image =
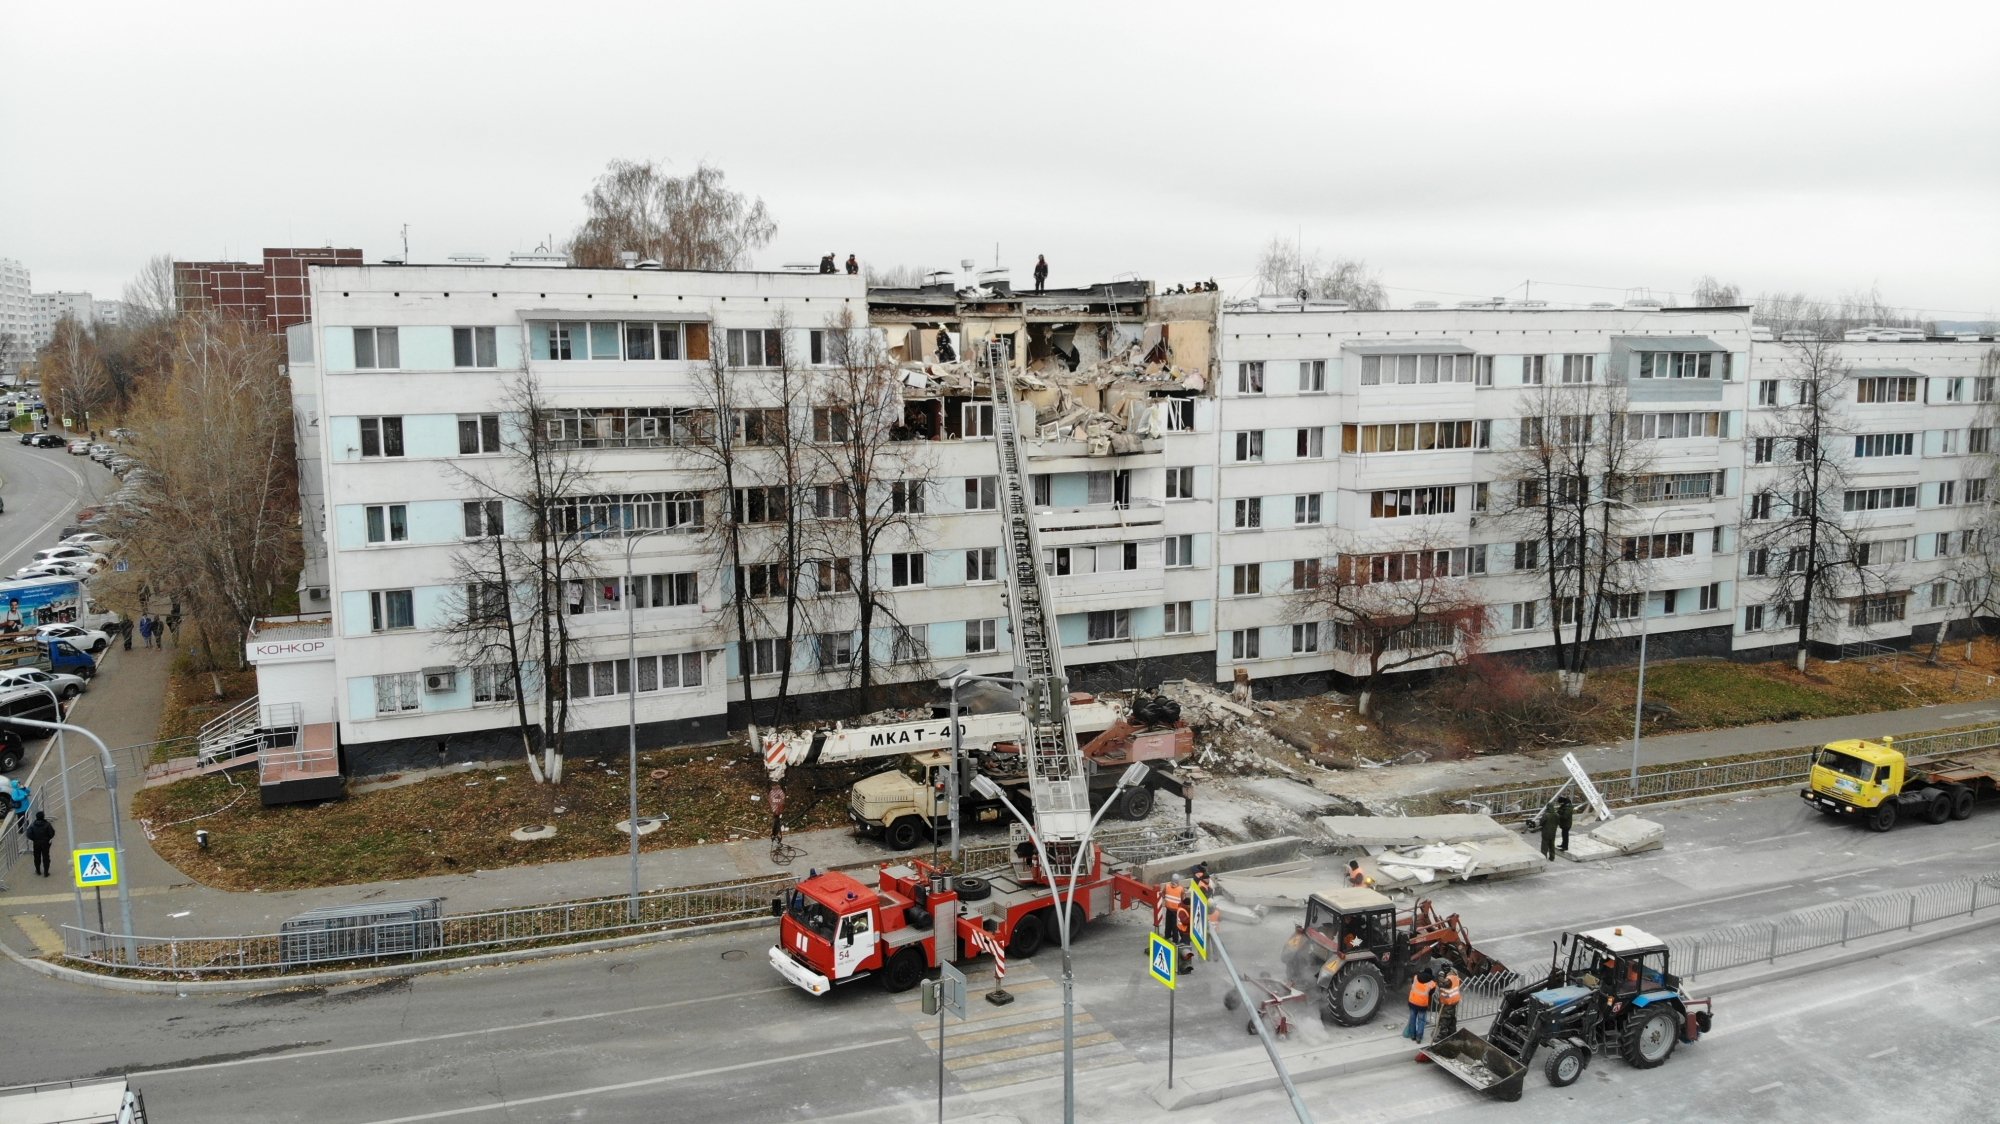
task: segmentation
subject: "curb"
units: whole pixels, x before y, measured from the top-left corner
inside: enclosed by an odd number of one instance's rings
[[[1851,949],[1831,957],[1764,970],[1743,971],[1741,976],[1724,979],[1712,986],[1689,988],[1695,997],[1709,997],[1824,971],[2000,925],[2000,910],[1989,917],[1926,932],[1914,933],[1865,949]],[[1260,1051],[1255,1058],[1185,1075],[1175,1089],[1168,1090],[1162,1081],[1147,1088],[1147,1094],[1162,1110],[1173,1111],[1279,1088],[1281,1083]],[[1359,1056],[1328,1060],[1316,1066],[1310,1064],[1311,1051],[1286,1059],[1291,1079],[1295,1084],[1410,1063],[1415,1048],[1406,1043],[1354,1050]],[[1196,1082],[1211,1074],[1218,1076],[1218,1084],[1208,1088],[1189,1088],[1189,1077]],[[1248,1076],[1232,1081],[1221,1075],[1232,1067],[1252,1070]],[[1461,1026],[1490,1019],[1490,1015],[1462,1022]]]

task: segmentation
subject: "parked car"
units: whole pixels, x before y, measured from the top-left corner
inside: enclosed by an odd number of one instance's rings
[[[87,564],[104,562],[103,556],[83,546],[64,544],[37,551],[31,562],[38,563],[56,561],[75,561]]]
[[[39,435],[32,431],[25,431],[20,434],[19,443],[24,446],[33,444]]]
[[[62,448],[67,444],[61,435],[45,432],[33,434],[34,439],[30,445],[39,448]]]
[[[60,545],[77,547],[101,554],[107,554],[118,545],[116,541],[101,533],[95,532],[83,532],[64,537]]]
[[[112,440],[123,441],[136,439],[139,435],[137,431],[128,428],[120,427],[111,430],[108,435]]]
[[[54,673],[31,667],[19,667],[0,671],[0,693],[16,686],[31,685],[43,685],[56,692],[62,701],[72,700],[87,689],[87,682],[80,676],[63,673]]]
[[[14,580],[21,580],[43,577],[78,577],[87,576],[88,569],[84,564],[73,562],[43,562],[29,565],[17,570],[13,576]]]
[[[91,451],[91,443],[87,440],[71,440],[67,446],[67,450],[70,455],[88,455]]]
[[[109,457],[115,454],[113,447],[102,443],[95,443],[90,446],[89,456],[92,460],[101,464],[107,462]]]
[[[38,635],[68,640],[72,645],[94,654],[101,652],[108,646],[109,638],[105,632],[67,623],[39,625],[35,630]]]

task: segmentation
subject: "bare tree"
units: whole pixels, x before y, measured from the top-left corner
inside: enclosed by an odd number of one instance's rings
[[[1712,275],[1704,275],[1695,283],[1692,304],[1698,307],[1722,307],[1742,305],[1741,291],[1737,285],[1720,281]]]
[[[1643,434],[1635,431],[1622,388],[1581,381],[1567,384],[1544,383],[1522,402],[1514,448],[1503,455],[1501,475],[1489,500],[1490,510],[1522,538],[1515,546],[1514,569],[1537,574],[1548,597],[1547,621],[1560,683],[1567,694],[1580,695],[1598,640],[1614,635],[1634,593],[1628,587],[1638,579],[1616,547],[1629,509],[1605,500],[1623,500],[1650,467],[1650,448]],[[1537,377],[1555,378],[1555,372],[1542,372]]]
[[[917,288],[924,285],[929,275],[935,271],[928,267],[903,265],[880,267],[870,264],[863,264],[863,277],[867,287],[902,288]]]
[[[174,260],[170,254],[158,254],[149,258],[136,275],[124,286],[123,297],[136,321],[147,322],[170,319],[180,311],[174,276]]]
[[[17,333],[9,331],[0,331],[0,375],[5,375],[9,369],[18,359],[18,352],[22,350],[23,338]]]
[[[827,518],[813,520],[807,551],[833,567],[832,592],[850,604],[858,638],[849,670],[864,709],[872,709],[878,670],[874,639],[878,627],[889,631],[889,662],[922,662],[927,648],[898,616],[892,590],[900,566],[905,580],[921,585],[921,576],[906,571],[923,563],[919,520],[933,490],[929,452],[907,424],[900,372],[875,333],[859,329],[850,311],[828,322],[829,335],[842,341],[826,370],[814,379],[812,459],[815,463],[815,504],[825,497]]]
[[[452,556],[453,584],[444,599],[444,621],[439,631],[448,647],[473,678],[490,677],[485,686],[497,696],[504,689],[513,701],[524,756],[532,778],[539,784],[547,778],[529,732],[535,726],[527,709],[531,686],[523,670],[540,629],[532,614],[537,600],[532,586],[519,582],[520,542],[505,537],[505,502],[483,488],[466,515],[468,543]]]
[[[1360,259],[1326,258],[1317,250],[1309,254],[1281,237],[1273,236],[1260,253],[1257,269],[1262,293],[1289,295],[1303,289],[1311,299],[1340,300],[1359,310],[1381,309],[1387,305],[1386,291],[1374,273]]]
[[[766,245],[778,228],[762,201],[724,187],[724,170],[702,162],[687,176],[673,177],[652,162],[614,159],[584,197],[587,215],[572,237],[567,250],[576,266],[602,268],[617,266],[619,252],[631,251],[668,269],[730,270],[747,266],[752,253]]]
[[[90,413],[113,400],[113,384],[89,328],[68,315],[57,323],[52,339],[43,349],[37,365],[42,377],[44,398],[60,416],[74,419],[75,428],[88,430]]]
[[[1488,609],[1469,583],[1471,550],[1438,531],[1419,532],[1384,546],[1361,546],[1350,536],[1338,533],[1330,540],[1326,558],[1294,561],[1289,609],[1294,620],[1308,624],[1330,623],[1332,648],[1361,657],[1366,662],[1356,706],[1361,714],[1374,714],[1373,695],[1382,676],[1406,667],[1456,665],[1471,649],[1466,640],[1481,633]]]
[[[1866,327],[1887,327],[1913,329],[1931,333],[1936,331],[1935,321],[1909,315],[1910,310],[1889,304],[1875,288],[1867,291],[1850,292],[1832,301],[1798,291],[1759,294],[1754,303],[1753,321],[1779,334],[1816,335],[1838,340],[1848,331]]]

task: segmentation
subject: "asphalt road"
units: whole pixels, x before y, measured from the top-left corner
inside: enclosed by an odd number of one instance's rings
[[[763,960],[771,932],[761,929],[633,950],[326,990],[307,989],[256,996],[134,997],[10,973],[7,999],[20,1028],[0,1057],[0,1084],[132,1071],[161,1121],[311,1121],[346,1124],[458,1119],[473,1121],[927,1119],[935,1110],[937,1060],[912,994],[891,998],[865,982],[819,1000],[784,985]],[[1555,1120],[1742,1119],[1745,1104],[1776,1120],[1805,1094],[1827,1120],[1844,1118],[1828,1099],[1840,1090],[1883,1085],[1905,1107],[1912,1075],[1928,1075],[1918,1103],[1975,1120],[1956,1091],[1969,1048],[1964,1033],[2000,1034],[1998,1024],[1971,1027],[2000,987],[1963,957],[1984,956],[1991,939],[1843,969],[1836,988],[1810,979],[1732,998],[1717,1037],[1656,1076],[1604,1063],[1566,1093],[1535,1083],[1517,1108],[1469,1104],[1443,1075],[1367,1075],[1318,1083],[1307,1094],[1325,1118],[1397,1119],[1556,1111]],[[1969,821],[1875,835],[1816,818],[1788,793],[1656,811],[1669,830],[1669,850],[1636,859],[1560,867],[1535,878],[1437,892],[1442,908],[1462,913],[1483,946],[1532,971],[1557,931],[1622,920],[1671,936],[1882,889],[1993,869],[2000,854],[2000,813],[1989,809]],[[1129,915],[1094,925],[1077,947],[1081,1119],[1159,1119],[1144,1089],[1165,1074],[1167,996],[1143,976],[1144,917]],[[949,1114],[1049,1119],[1060,1102],[1059,956],[1051,950],[1009,972],[1014,1008],[986,1008],[947,1031]],[[1212,965],[1183,980],[1176,999],[1176,1050],[1182,1064],[1246,1049],[1242,1019],[1221,1008],[1222,973]],[[1229,928],[1231,951],[1246,970],[1272,965],[1291,918]],[[1386,1018],[1358,1029],[1325,1029],[1308,1016],[1287,1051],[1347,1038],[1388,1037],[1398,1028]],[[1189,1121],[1269,1119],[1275,1114],[1230,1103],[1173,1114]],[[1943,986],[1953,1006],[1948,1016],[1920,1005]],[[1905,983],[1904,971],[1945,971],[1929,983]],[[1868,1057],[1891,1044],[1903,1051],[1887,1062]]]
[[[17,433],[0,430],[0,496],[4,496],[6,511],[0,517],[0,576],[4,579],[29,562],[35,551],[57,544],[61,531],[78,507],[117,488],[117,482],[107,469],[86,457],[70,455],[63,449],[40,449],[19,445]]]

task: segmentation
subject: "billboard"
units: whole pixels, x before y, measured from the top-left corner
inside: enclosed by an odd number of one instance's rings
[[[81,606],[81,582],[76,579],[55,578],[51,579],[0,583],[0,631],[23,631],[43,624],[76,622]]]

